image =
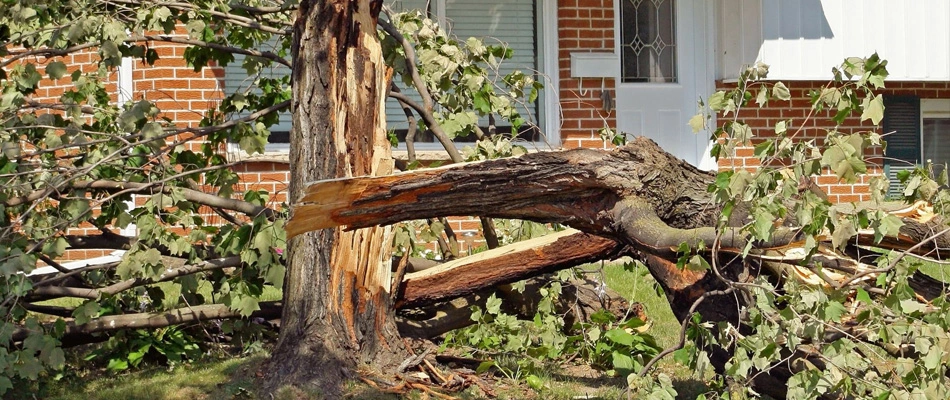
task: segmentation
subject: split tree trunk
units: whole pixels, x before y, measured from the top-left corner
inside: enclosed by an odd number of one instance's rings
[[[274,390],[286,385],[315,388],[326,398],[339,398],[343,385],[356,366],[371,363],[380,368],[395,367],[405,356],[395,324],[390,297],[390,229],[385,226],[346,231],[337,228],[317,230],[290,239],[288,243],[288,268],[285,283],[281,334],[267,371],[268,390]],[[343,177],[385,175],[392,172],[391,150],[385,131],[384,102],[391,71],[384,63],[376,31],[376,21],[381,5],[380,1],[311,0],[301,2],[293,34],[293,103],[294,124],[291,135],[289,198],[298,199],[305,190],[305,182]]]

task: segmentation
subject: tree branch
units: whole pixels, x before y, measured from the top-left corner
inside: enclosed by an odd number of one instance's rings
[[[242,265],[239,255],[206,261],[199,264],[189,265],[173,269],[166,269],[157,279],[143,279],[137,278],[125,280],[100,289],[90,288],[80,288],[60,286],[41,286],[34,288],[30,295],[31,301],[61,297],[72,297],[90,299],[97,299],[103,295],[113,295],[131,288],[155,283],[169,281],[181,276],[207,271],[231,267],[236,267]]]
[[[76,324],[74,320],[67,320],[64,336],[68,336],[131,329],[151,329],[202,321],[222,319],[242,318],[241,312],[233,310],[222,304],[210,304],[181,308],[161,313],[143,313],[108,316],[104,316],[83,324]],[[258,304],[261,309],[252,313],[249,318],[258,317],[268,318],[279,317],[282,305],[278,302],[262,302]],[[22,341],[32,333],[39,333],[22,327],[14,330],[11,340]]]
[[[269,219],[276,219],[276,212],[268,207],[258,206],[242,200],[227,198],[187,188],[161,185],[155,182],[145,183],[111,181],[105,180],[97,180],[93,181],[72,181],[67,186],[72,189],[88,190],[123,191],[140,194],[142,193],[149,194],[163,193],[168,194],[176,189],[187,200],[204,205],[240,212],[253,217],[264,215]],[[26,203],[31,203],[47,197],[53,192],[52,187],[35,191],[26,195],[7,199],[4,204],[9,207],[15,206]]]

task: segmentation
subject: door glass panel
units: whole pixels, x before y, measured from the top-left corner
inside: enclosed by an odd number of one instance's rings
[[[674,11],[674,0],[621,0],[621,22],[622,40],[620,45],[622,61],[622,82],[648,82],[671,83],[677,82],[676,71],[676,49]]]

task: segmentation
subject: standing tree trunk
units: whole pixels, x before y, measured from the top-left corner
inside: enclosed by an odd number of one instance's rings
[[[297,236],[288,242],[288,267],[284,290],[284,305],[280,338],[268,367],[267,385],[270,390],[290,385],[316,389],[327,398],[338,398],[342,385],[356,366],[370,362],[381,368],[398,364],[402,359],[389,293],[391,276],[389,262],[390,228],[371,227],[357,230],[325,229]],[[384,62],[376,33],[376,22],[382,1],[360,0],[313,0],[301,2],[293,34],[293,126],[291,135],[289,196],[295,200],[302,195],[308,182],[333,178],[388,174],[392,172],[391,150],[385,134],[385,116],[382,111],[391,71]]]

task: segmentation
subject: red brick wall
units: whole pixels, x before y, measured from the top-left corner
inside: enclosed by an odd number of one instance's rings
[[[586,78],[582,79],[570,77],[570,54],[576,52],[614,52],[614,15],[613,0],[558,0],[558,35],[559,93],[562,121],[560,135],[563,148],[583,147],[592,148],[603,148],[605,145],[598,132],[605,127],[616,128],[615,114],[604,112],[601,97],[603,87],[616,99],[614,91],[616,84],[614,79]]]
[[[738,120],[743,120],[751,126],[756,137],[768,137],[774,135],[774,127],[777,122],[790,119],[789,132],[796,132],[794,137],[803,140],[816,140],[819,144],[825,138],[827,130],[833,128],[834,124],[831,120],[833,113],[829,111],[815,113],[806,121],[811,109],[809,91],[822,89],[828,83],[824,81],[786,81],[792,97],[791,101],[783,101],[771,100],[766,107],[760,109],[753,104],[740,111],[738,115]],[[826,171],[817,180],[818,185],[829,194],[829,199],[833,202],[849,202],[870,200],[868,183],[871,176],[881,174],[883,170],[882,148],[875,147],[868,150],[866,161],[869,163],[868,174],[861,177],[860,183],[853,185],[840,183],[833,173]],[[888,95],[910,94],[925,98],[950,98],[950,82],[887,82],[887,87],[879,92]],[[743,168],[752,169],[759,167],[758,160],[753,157],[753,147],[738,147],[733,156],[719,159],[719,170]],[[880,127],[874,127],[868,120],[861,124],[857,114],[844,122],[837,130],[846,133],[874,130],[881,134]],[[736,88],[734,83],[717,82],[717,89],[726,90]]]

